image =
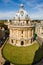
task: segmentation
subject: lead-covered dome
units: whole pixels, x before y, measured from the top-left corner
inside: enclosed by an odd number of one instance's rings
[[[14,19],[17,20],[28,20],[29,19],[28,14],[24,9],[24,5],[22,3],[20,6],[20,10],[16,13]]]

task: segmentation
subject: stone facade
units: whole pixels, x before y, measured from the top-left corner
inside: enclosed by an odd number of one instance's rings
[[[22,26],[22,29],[21,27],[15,28],[10,27],[10,36],[9,40],[10,38],[10,43],[13,45],[22,45],[31,44],[33,42],[34,32],[34,27],[27,27],[29,28],[25,27]]]
[[[37,36],[36,39],[43,48],[43,21],[40,21],[40,23],[37,23],[36,26],[36,32]]]
[[[43,21],[40,22],[42,23],[36,24],[36,32],[37,36],[43,38]]]
[[[32,24],[30,17],[29,18],[28,14],[24,9],[24,7],[22,3],[20,6],[20,10],[17,12],[15,16],[11,22],[10,23],[8,19],[8,27],[10,31],[9,39],[9,43],[13,45],[21,46],[25,46],[31,44],[32,44],[32,43],[34,40],[34,24]]]

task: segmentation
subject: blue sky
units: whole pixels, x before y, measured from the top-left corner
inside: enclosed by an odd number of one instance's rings
[[[24,5],[24,9],[28,12],[28,16],[29,15],[31,19],[43,19],[43,0],[0,0],[0,19],[12,19],[15,15],[16,11],[18,11],[20,7],[20,4],[23,3]]]

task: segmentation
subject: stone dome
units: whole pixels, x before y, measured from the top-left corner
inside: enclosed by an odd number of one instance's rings
[[[28,20],[29,18],[28,14],[24,9],[24,5],[22,3],[20,6],[20,10],[16,13],[14,19],[17,20]]]

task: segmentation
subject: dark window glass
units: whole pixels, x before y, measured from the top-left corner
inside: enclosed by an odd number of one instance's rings
[[[10,41],[13,43],[13,40]]]
[[[23,35],[23,30],[21,32]]]
[[[21,45],[24,45],[24,43],[25,42],[21,41]]]
[[[26,21],[27,23],[28,25],[28,21]]]
[[[20,15],[23,16],[23,15],[24,14]]]

